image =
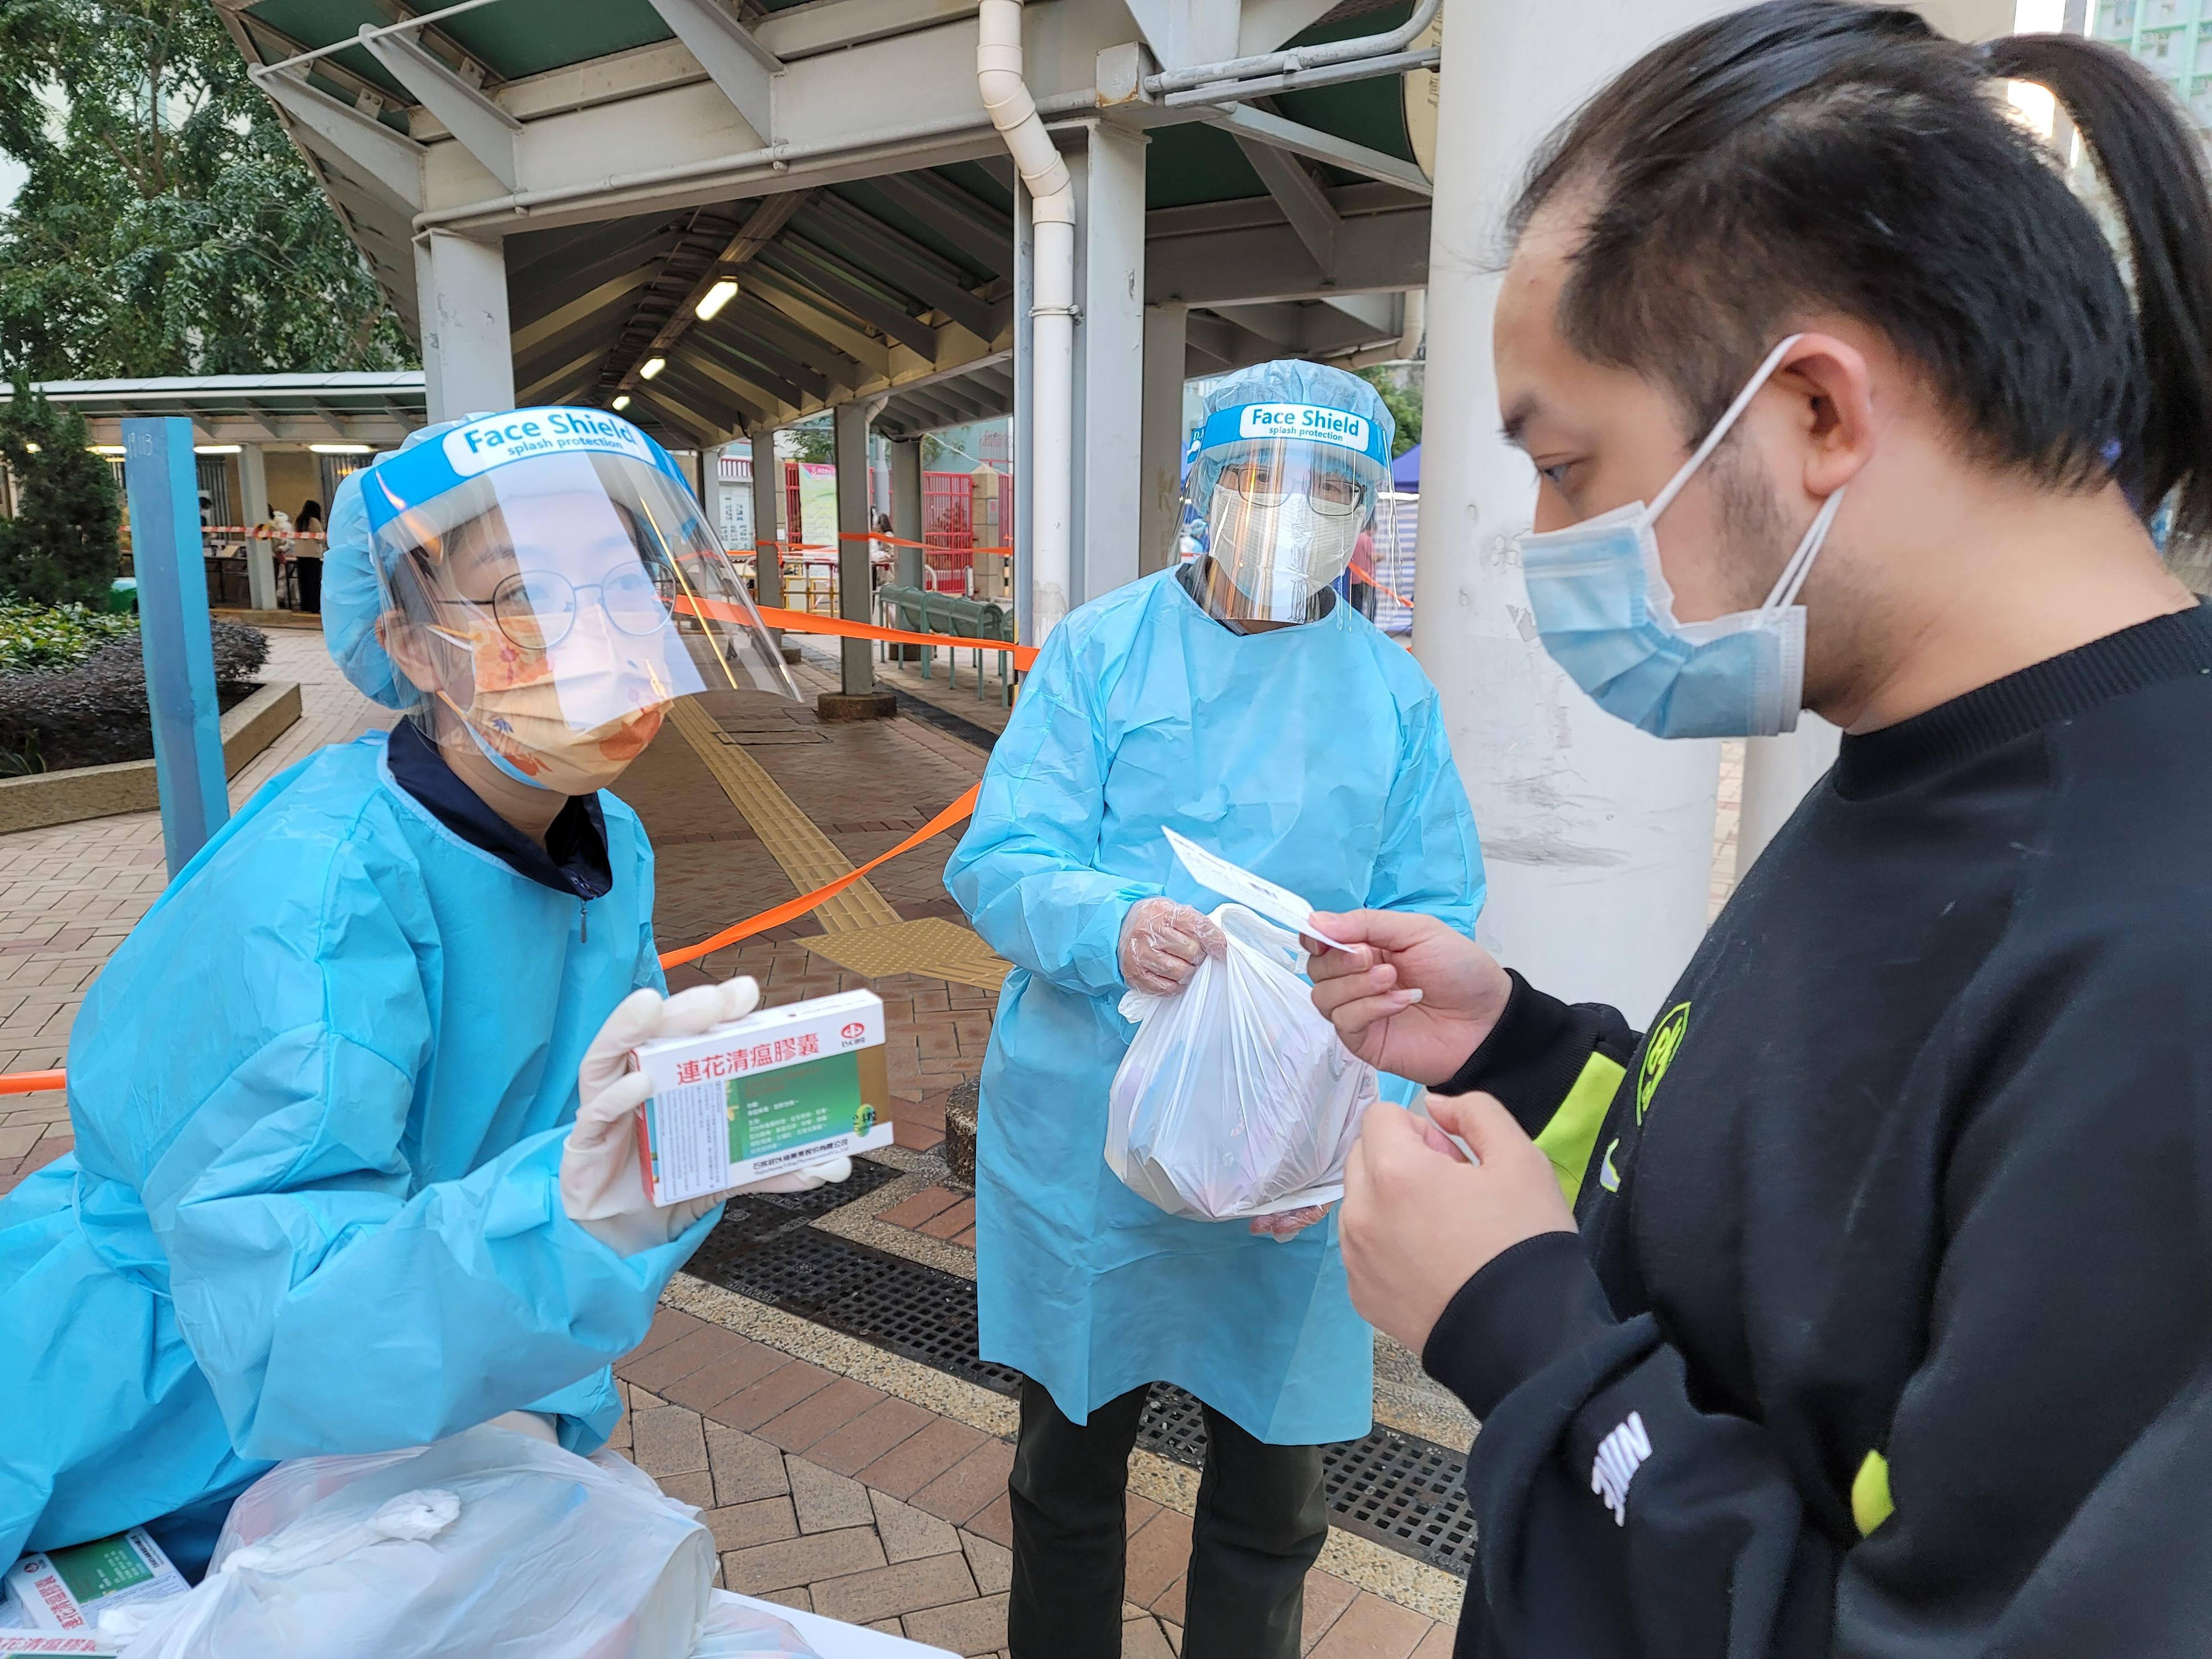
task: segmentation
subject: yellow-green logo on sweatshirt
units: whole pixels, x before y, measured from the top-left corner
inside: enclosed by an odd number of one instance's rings
[[[1638,1073],[1636,1095],[1637,1121],[1642,1122],[1657,1087],[1678,1051],[1685,1034],[1691,1005],[1685,1001],[1670,1009],[1649,1035]]]

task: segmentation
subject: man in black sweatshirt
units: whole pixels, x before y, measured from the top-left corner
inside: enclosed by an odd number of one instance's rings
[[[2160,1656],[2212,1651],[2212,617],[2166,574],[2131,502],[2167,502],[2185,526],[2212,525],[2205,460],[2212,233],[2201,169],[2151,86],[2115,53],[2061,37],[2022,37],[1972,56],[1900,12],[1785,0],[1705,25],[1657,49],[1578,115],[1531,176],[1495,324],[1501,404],[1544,483],[1522,562],[1546,647],[1601,706],[1662,736],[1759,735],[1811,706],[1847,728],[1840,758],[1741,884],[1644,1034],[1609,1008],[1561,1002],[1425,919],[1367,911],[1315,920],[1350,950],[1316,957],[1316,1002],[1364,1058],[1432,1085],[1431,1121],[1377,1107],[1348,1170],[1341,1237],[1354,1299],[1482,1420],[1467,1478],[1480,1534],[1457,1651],[1480,1656]],[[2042,80],[2075,116],[2129,221],[2135,307],[2089,218],[1985,82],[1993,75]]]

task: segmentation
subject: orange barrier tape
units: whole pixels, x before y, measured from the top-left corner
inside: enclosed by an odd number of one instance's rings
[[[798,918],[856,882],[878,866],[928,841],[974,812],[981,785],[974,785],[918,830],[896,846],[825,885],[738,923],[696,944],[660,955],[659,961],[664,969],[685,964],[765,930]]]
[[[901,538],[884,532],[839,532],[840,541],[871,541],[891,546],[917,548],[928,552],[1006,555],[1011,556],[1015,549],[1006,545],[961,548],[947,547],[935,544]]]
[[[65,1073],[60,1069],[0,1075],[0,1097],[62,1090],[64,1086]]]
[[[893,629],[848,619],[759,605],[756,612],[765,625],[787,632],[820,634],[899,643],[1010,653],[1016,669],[1027,670],[1036,659],[1038,649],[1005,641]],[[687,596],[674,602],[678,611],[739,623],[747,619],[738,608]]]

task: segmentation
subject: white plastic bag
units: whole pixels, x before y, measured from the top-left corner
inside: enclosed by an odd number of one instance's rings
[[[714,1590],[702,1633],[690,1659],[821,1659],[791,1622],[763,1613],[726,1591]]]
[[[1180,993],[1164,997],[1132,991],[1121,999],[1120,1012],[1140,1028],[1113,1080],[1105,1152],[1108,1164],[1125,1184],[1165,1211],[1221,1221],[1333,1201],[1342,1195],[1342,1171],[1365,1110],[1377,1097],[1376,1073],[1343,1047],[1332,1025],[1313,1007],[1297,936],[1238,904],[1223,904],[1212,915],[1229,941],[1224,957],[1201,961]]]
[[[487,1425],[407,1453],[296,1461],[274,1469],[234,1504],[205,1580],[190,1593],[150,1607],[120,1633],[126,1659],[688,1659],[702,1627],[715,1561],[711,1536],[691,1508],[665,1498],[647,1476],[616,1457],[586,1460],[527,1436]]]

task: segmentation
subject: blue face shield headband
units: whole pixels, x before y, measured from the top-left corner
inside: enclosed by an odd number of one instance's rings
[[[1726,435],[1799,335],[1777,345],[1698,447],[1650,506],[1636,501],[1559,531],[1523,535],[1519,546],[1533,612],[1547,651],[1601,708],[1645,732],[1663,738],[1769,736],[1795,729],[1802,698],[1805,611],[1795,602],[1844,496],[1840,488],[1823,503],[1761,607],[1693,623],[1678,622],[1657,549],[1655,522]]]

